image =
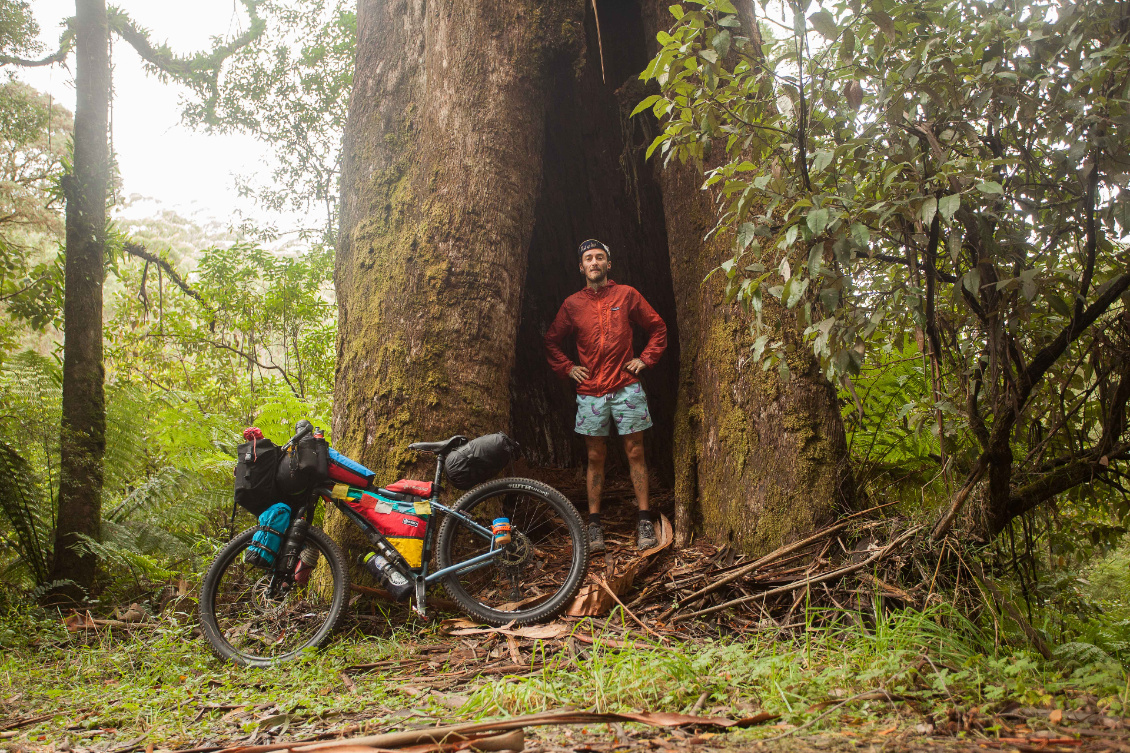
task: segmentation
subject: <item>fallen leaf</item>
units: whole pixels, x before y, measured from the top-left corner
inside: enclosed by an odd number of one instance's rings
[[[885,736],[897,731],[898,727],[897,724],[885,729],[878,732],[879,736]]]
[[[522,658],[518,643],[515,637],[511,634],[507,634],[506,637],[508,649],[512,660],[514,664],[522,664]]]
[[[1063,711],[1057,708],[1051,711],[1048,718],[1049,722],[1053,724],[1058,724],[1062,721],[1063,717]]]
[[[569,631],[569,626],[559,621],[547,624],[509,629],[505,628],[493,628],[480,626],[473,623],[474,627],[465,627],[449,630],[447,634],[455,636],[463,636],[481,634],[496,634],[538,640],[550,640],[564,637]]]
[[[96,629],[96,624],[89,612],[84,613],[80,613],[76,611],[63,620],[64,624],[69,632],[77,632],[81,630]]]

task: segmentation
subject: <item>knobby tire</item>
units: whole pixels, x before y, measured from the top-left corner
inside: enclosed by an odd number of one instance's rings
[[[492,516],[510,514],[514,537],[511,548],[515,550],[525,547],[526,554],[517,553],[510,559],[518,564],[492,564],[470,573],[456,573],[443,578],[444,588],[452,599],[469,615],[485,623],[500,626],[509,623],[524,625],[551,619],[564,611],[580,588],[588,567],[588,544],[582,520],[575,507],[559,492],[546,484],[526,478],[504,478],[485,483],[467,492],[453,507],[489,529]],[[438,530],[436,559],[440,569],[489,550],[489,542],[476,536],[465,524],[453,515],[446,515]],[[502,592],[510,587],[510,599]],[[517,584],[511,579],[516,571]],[[513,602],[515,592],[520,599]]]
[[[349,581],[348,565],[340,547],[321,530],[311,527],[307,536],[307,545],[315,547],[325,561],[332,584],[332,592],[324,620],[312,633],[311,637],[300,645],[276,655],[268,656],[242,651],[231,643],[219,623],[216,608],[218,596],[226,596],[217,590],[224,585],[223,578],[230,568],[250,568],[243,561],[243,555],[258,527],[252,527],[240,533],[223,548],[211,564],[203,580],[199,604],[199,615],[204,635],[217,657],[243,666],[264,667],[294,659],[303,652],[319,648],[327,642],[343,618],[348,601]],[[247,616],[248,628],[255,629],[252,617]],[[260,571],[260,579],[269,578],[270,572]],[[315,571],[311,578],[317,578],[322,567],[319,562],[319,571]],[[245,587],[249,592],[253,587]]]

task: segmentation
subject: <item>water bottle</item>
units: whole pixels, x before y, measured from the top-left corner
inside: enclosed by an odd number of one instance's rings
[[[299,561],[295,570],[295,583],[300,586],[306,584],[317,563],[319,555],[318,550],[313,547],[308,545],[302,551],[299,556]]]
[[[300,517],[292,522],[286,541],[281,551],[283,571],[284,573],[297,566],[299,547],[304,546],[310,523],[304,518]]]
[[[393,597],[399,600],[409,595],[413,589],[412,585],[409,579],[391,565],[387,559],[375,552],[371,552],[363,559],[363,566],[378,582],[386,588]]]
[[[509,519],[505,517],[500,517],[493,520],[492,529],[494,544],[496,548],[501,548],[511,543],[511,528]]]

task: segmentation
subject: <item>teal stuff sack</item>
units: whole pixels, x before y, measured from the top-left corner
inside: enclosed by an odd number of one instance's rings
[[[251,544],[246,551],[244,557],[245,562],[254,566],[265,568],[271,568],[274,564],[275,558],[281,546],[291,519],[292,510],[289,506],[283,503],[276,503],[263,512],[258,519],[259,524],[264,530],[255,531]]]

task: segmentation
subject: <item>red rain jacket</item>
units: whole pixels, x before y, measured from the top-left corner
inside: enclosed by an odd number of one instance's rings
[[[579,362],[589,373],[589,378],[577,386],[577,392],[582,395],[603,396],[640,380],[624,368],[633,358],[631,323],[635,323],[648,333],[649,340],[639,358],[650,368],[657,362],[666,347],[666,324],[636,289],[626,285],[619,285],[610,279],[606,285],[595,291],[588,286],[566,299],[544,337],[549,364],[558,376],[566,378],[575,364],[562,350],[561,344],[568,335],[575,334]]]

